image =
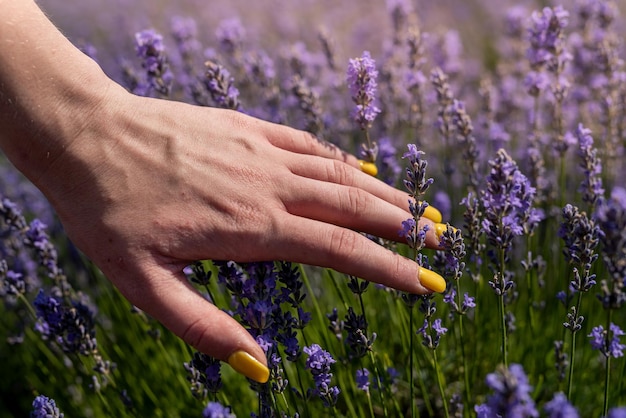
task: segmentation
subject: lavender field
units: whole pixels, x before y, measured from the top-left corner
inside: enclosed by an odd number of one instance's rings
[[[130,305],[94,266],[72,246],[44,197],[0,156],[0,404],[0,417],[26,416],[107,417],[246,417],[626,417],[625,309],[626,259],[626,73],[625,58],[626,8],[622,2],[608,0],[534,1],[372,0],[345,2],[272,0],[255,2],[41,0],[39,4],[75,45],[99,63],[109,76],[135,94],[229,109],[307,131],[360,157],[380,180],[407,191],[407,208],[413,216],[397,227],[406,245],[371,237],[375,241],[443,275],[448,283],[444,294],[414,296],[325,269],[274,260],[258,263],[200,260],[187,268],[187,277],[208,300],[232,315],[252,333],[267,354],[271,375],[266,385],[247,380],[224,364],[189,347],[146,314]],[[439,209],[450,226],[442,235],[442,252],[424,248],[424,232],[416,226],[427,205]]]

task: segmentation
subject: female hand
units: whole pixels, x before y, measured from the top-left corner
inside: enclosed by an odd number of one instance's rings
[[[71,239],[104,273],[130,302],[149,313],[198,350],[230,363],[235,369],[260,382],[268,379],[265,355],[250,334],[236,321],[204,299],[187,281],[182,269],[195,260],[209,259],[239,261],[283,260],[321,266],[412,293],[444,291],[446,282],[438,275],[372,242],[357,231],[397,240],[402,221],[409,219],[407,195],[360,171],[358,160],[304,132],[261,121],[236,112],[133,96],[107,78],[94,63],[73,47],[50,23],[32,1],[13,2],[0,0],[0,13],[7,20],[0,27],[0,146],[10,158],[44,193],[55,208]],[[430,223],[426,244],[436,248],[441,227]]]

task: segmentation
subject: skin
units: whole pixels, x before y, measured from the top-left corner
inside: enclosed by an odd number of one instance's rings
[[[405,291],[422,294],[431,292],[420,284],[417,264],[371,242],[356,230],[395,240],[402,221],[410,217],[407,209],[407,195],[360,171],[357,159],[301,131],[258,120],[236,112],[135,96],[110,80],[94,62],[80,52],[60,33],[31,0],[0,0],[0,146],[12,162],[48,197],[71,239],[103,272],[130,302],[152,315],[182,339],[199,350],[224,361],[236,350],[244,350],[265,365],[265,354],[242,326],[201,297],[188,283],[181,270],[193,260],[210,259],[245,262],[278,259],[327,267]],[[439,241],[430,228],[426,245],[434,248]]]

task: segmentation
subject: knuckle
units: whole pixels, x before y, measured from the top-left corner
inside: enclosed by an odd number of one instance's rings
[[[350,185],[354,184],[354,169],[350,166],[343,162],[338,160],[330,160],[330,164],[328,164],[328,170],[327,174],[329,181],[333,182],[337,184],[346,185],[350,186]]]
[[[358,250],[358,246],[355,233],[349,229],[337,228],[330,234],[330,238],[328,242],[329,256],[331,260],[335,259],[339,256],[339,262],[345,262],[345,259],[354,258],[357,254]]]
[[[351,216],[357,217],[361,212],[365,212],[369,201],[368,196],[366,192],[357,188],[349,187],[340,202],[342,202],[343,207],[341,207],[341,211]]]

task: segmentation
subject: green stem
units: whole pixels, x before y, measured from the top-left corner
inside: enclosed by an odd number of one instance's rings
[[[501,333],[502,355],[503,363],[504,367],[508,368],[508,358],[507,335],[506,323],[505,314],[505,305],[504,301],[505,291],[505,254],[504,249],[501,248],[499,251],[500,259],[499,273],[500,287],[501,292],[498,298],[498,302],[500,318],[501,322]]]
[[[567,389],[567,399],[573,399],[571,398],[573,383],[573,379],[575,358],[576,338],[576,333],[578,332],[572,329],[571,331],[570,358]],[[582,301],[582,294],[578,291],[575,315],[578,318],[581,307]]]
[[[369,390],[367,390],[366,393],[370,415],[373,418],[375,417],[374,413],[373,406]]]
[[[411,414],[411,418],[416,418],[416,410],[414,388],[414,327],[414,311],[413,306],[409,306],[409,325],[410,331],[409,350],[409,380],[410,396]]]
[[[469,410],[470,393],[469,388],[469,374],[468,365],[466,359],[466,352],[464,336],[464,329],[463,324],[464,314],[459,312],[459,338],[461,349],[461,361],[463,366],[464,382],[464,388],[465,398],[463,402],[465,410]],[[459,281],[457,279],[456,284],[457,307],[461,308],[461,290]]]
[[[443,376],[442,376],[438,360],[437,355],[436,349],[433,349],[433,358],[438,386],[442,400],[444,411],[444,417],[449,418],[449,414],[447,401],[444,389],[443,382]]]
[[[611,355],[607,352],[605,363],[605,382],[604,393],[603,412],[602,416],[607,418],[609,406],[609,389],[610,381],[611,359]],[[606,331],[607,331],[606,338],[607,339],[606,344],[607,350],[610,342],[610,328],[612,316],[612,309],[608,308],[607,316]]]

